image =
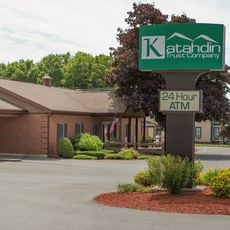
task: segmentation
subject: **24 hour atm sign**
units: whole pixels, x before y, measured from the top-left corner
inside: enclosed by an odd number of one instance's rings
[[[197,90],[191,91],[185,91],[161,90],[160,93],[160,109],[158,109],[162,112],[201,112],[202,110],[202,91]]]
[[[223,25],[219,24],[203,24],[193,23],[189,24],[185,23],[186,24],[167,24],[147,26],[141,26],[139,30],[139,70],[143,71],[154,70],[223,70],[225,62],[224,57],[224,51],[225,29]]]

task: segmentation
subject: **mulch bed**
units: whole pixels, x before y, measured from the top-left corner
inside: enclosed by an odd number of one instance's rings
[[[230,198],[218,198],[214,197],[209,189],[206,189],[202,191],[190,192],[185,192],[181,195],[173,195],[166,192],[139,193],[140,192],[132,193],[126,193],[122,194],[118,193],[111,193],[101,194],[93,199],[98,203],[110,206],[144,210],[152,211],[169,212],[181,213],[200,214],[228,215],[230,215]]]

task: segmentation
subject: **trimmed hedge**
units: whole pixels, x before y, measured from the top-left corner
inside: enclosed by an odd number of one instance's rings
[[[74,159],[90,160],[97,160],[97,157],[93,156],[85,155],[83,154],[79,155],[81,154],[73,156]]]
[[[72,158],[74,154],[74,152],[72,144],[68,138],[62,138],[59,142],[57,148],[57,150],[58,156],[66,158]]]
[[[115,152],[114,151],[108,150],[101,150],[97,151],[77,151],[76,150],[75,155],[84,155],[93,156],[97,158],[98,159],[104,159],[107,154],[111,154]]]
[[[102,152],[106,154],[115,154],[115,152],[116,151],[112,150],[102,149],[104,150],[99,150]]]
[[[109,154],[105,156],[105,159],[118,160],[125,159],[123,158],[122,157],[122,156],[118,154]]]
[[[79,151],[75,152],[77,157],[77,155],[82,155],[93,156],[97,158],[95,159],[104,159],[105,155],[105,153],[98,151]]]
[[[138,159],[139,155],[139,153],[133,149],[131,148],[127,149],[124,149],[119,152],[120,153],[113,154],[109,154],[105,156],[105,159],[113,159],[115,160],[120,159],[127,160]]]

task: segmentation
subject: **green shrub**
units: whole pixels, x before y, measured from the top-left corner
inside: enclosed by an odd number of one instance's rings
[[[123,193],[138,192],[148,193],[151,192],[151,188],[149,187],[144,187],[140,185],[136,184],[118,184],[117,187],[117,192],[119,193]]]
[[[103,143],[98,136],[93,135],[86,133],[82,133],[84,134],[81,134],[79,142],[75,144],[75,148],[82,150],[88,150],[93,151],[102,150],[104,144]]]
[[[118,154],[123,158],[121,159],[129,160],[133,159],[137,159],[139,155],[139,153],[132,148],[128,148],[130,149],[125,149],[121,150]]]
[[[182,158],[178,156],[166,155],[167,156],[163,156],[156,158],[150,159],[148,163],[149,165],[149,171],[152,178],[153,183],[157,185],[167,189],[170,193],[180,194],[182,192],[182,188],[184,188],[188,183],[193,174],[193,170],[192,163],[188,160],[190,159],[186,158],[182,159]]]
[[[105,156],[105,159],[110,159],[113,160],[111,159],[115,160],[119,160],[123,159],[122,156],[121,156],[118,154],[109,154]]]
[[[110,150],[101,150],[97,151],[77,151],[76,150],[75,155],[82,155],[82,154],[86,155],[93,156],[97,157],[97,159],[104,159],[106,155],[110,154],[114,154],[114,151]]]
[[[139,155],[139,153],[133,149],[131,148],[129,149],[124,149],[119,152],[120,153],[114,154],[116,153],[112,154],[109,154],[105,156],[105,159],[122,159],[126,160],[137,159]]]
[[[200,174],[196,181],[198,185],[199,184],[201,185],[205,185],[209,186],[213,178],[216,177],[221,170],[219,169],[210,169],[206,172],[204,172]]]
[[[212,179],[210,185],[210,189],[214,192],[214,196],[219,197],[225,197],[230,198],[230,167],[229,169],[221,170],[223,171],[219,172],[217,176]]]
[[[146,187],[149,186],[153,185],[152,177],[151,176],[149,170],[145,169],[147,170],[142,170],[137,173],[134,177],[134,179],[135,183]]]
[[[81,134],[75,136],[71,138],[70,139],[70,140],[74,148],[75,151],[76,149],[76,148],[80,140],[81,136]]]
[[[196,161],[195,160],[192,173],[193,183],[196,184],[197,184],[197,183],[199,180],[201,173],[203,169],[203,166],[201,162],[200,161],[200,160]]]
[[[97,157],[93,156],[86,155],[82,154],[77,155],[73,156],[74,159],[79,159],[92,160],[97,160]]]
[[[153,191],[152,190],[151,187],[142,187],[140,191],[141,192],[145,193],[149,193]]]
[[[118,184],[117,187],[117,192],[120,193],[124,193],[137,192],[141,191],[141,187],[140,185],[132,184]]]
[[[101,151],[77,151],[76,150],[75,155],[83,155],[94,156],[98,159],[104,159],[104,158],[106,154]]]
[[[74,154],[73,147],[69,139],[67,138],[62,138],[59,142],[57,148],[57,150],[58,156],[66,158],[72,158]]]
[[[151,179],[155,185],[161,186],[163,167],[161,163],[161,157],[157,156],[153,158],[151,158],[147,160],[149,173],[151,177]]]
[[[99,150],[102,152],[106,154],[115,154],[115,152],[116,151],[112,150],[102,149],[104,150]]]
[[[154,156],[143,155],[138,156],[138,159],[141,160],[148,160],[152,158]]]

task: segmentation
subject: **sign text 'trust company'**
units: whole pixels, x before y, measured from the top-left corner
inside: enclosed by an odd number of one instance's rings
[[[219,24],[189,23],[183,24],[166,24],[147,26],[141,26],[139,33],[139,70],[143,71],[154,70],[223,70],[225,61],[224,59],[225,29],[224,25]]]

